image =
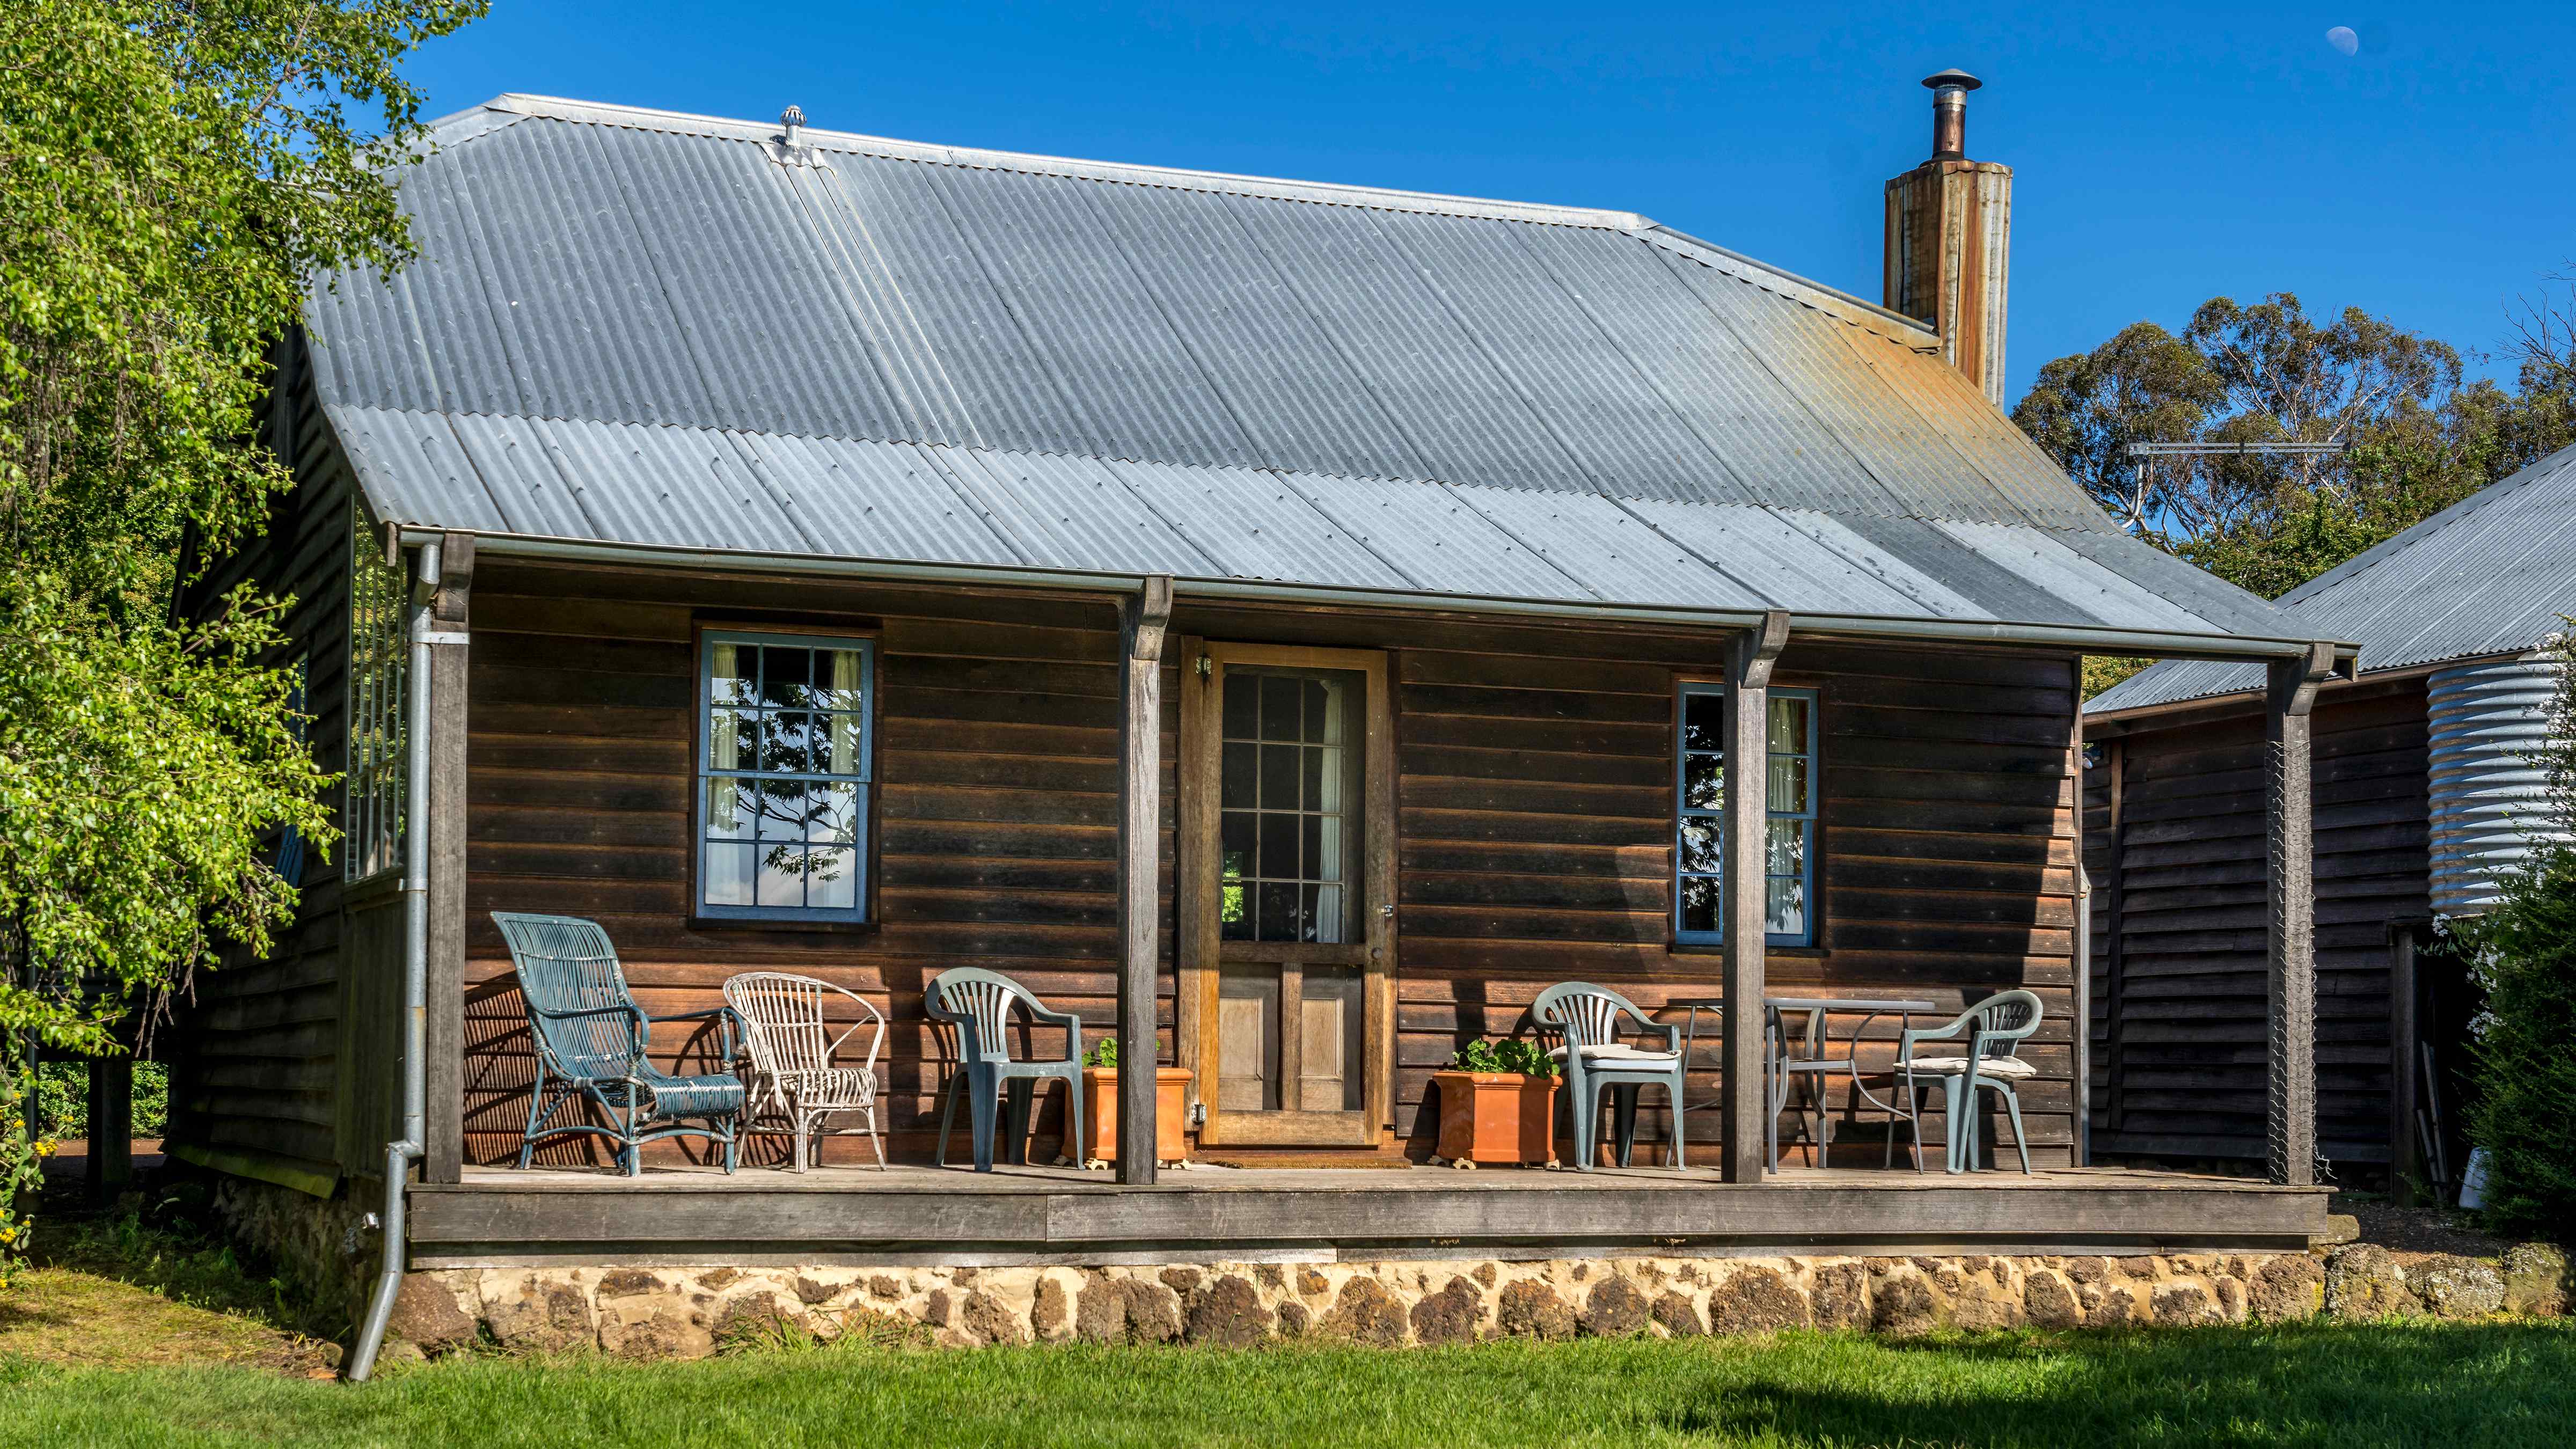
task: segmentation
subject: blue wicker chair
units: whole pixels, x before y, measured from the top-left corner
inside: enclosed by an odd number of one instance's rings
[[[580,918],[493,912],[516,968],[539,1068],[517,1165],[526,1169],[541,1139],[588,1133],[615,1142],[627,1176],[640,1176],[640,1145],[672,1136],[695,1136],[723,1144],[725,1172],[734,1172],[747,1091],[733,1071],[686,1075],[664,1072],[649,1061],[651,1023],[714,1020],[721,1030],[722,1061],[735,1061],[735,1021],[726,1007],[650,1017],[635,1003],[606,932],[594,922]],[[585,1100],[598,1106],[608,1127],[577,1123],[549,1125],[563,1105]]]
[[[1683,1142],[1684,1072],[1681,1026],[1656,1023],[1621,994],[1588,983],[1570,982],[1548,988],[1532,1003],[1531,1016],[1541,1033],[1561,1038],[1551,1053],[1565,1069],[1574,1133],[1575,1167],[1586,1172],[1593,1170],[1600,1094],[1606,1088],[1612,1091],[1615,1108],[1614,1134],[1619,1167],[1630,1166],[1637,1096],[1643,1085],[1660,1084],[1666,1089],[1671,1113],[1670,1166],[1685,1166]],[[1632,1017],[1644,1031],[1663,1034],[1662,1050],[1648,1050],[1618,1042],[1620,1015]]]
[[[934,977],[925,994],[928,1015],[955,1028],[960,1056],[942,1087],[943,1110],[937,1160],[945,1167],[957,1092],[962,1087],[968,1097],[975,1172],[992,1171],[997,1093],[1007,1086],[1011,1097],[1007,1138],[1010,1161],[1023,1159],[1035,1088],[1040,1081],[1059,1078],[1067,1083],[1068,1106],[1063,1153],[1078,1162],[1083,1134],[1081,1081],[1082,1029],[1079,1015],[1049,1011],[1026,989],[1006,975],[978,968],[955,968]],[[1013,1061],[1008,1040],[1010,1019],[1016,1009],[1032,1019],[1065,1028],[1066,1048],[1060,1060]]]

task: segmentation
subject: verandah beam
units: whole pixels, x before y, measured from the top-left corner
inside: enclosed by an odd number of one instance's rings
[[[1722,1168],[1725,1182],[1755,1182],[1763,1175],[1768,1114],[1762,1072],[1766,936],[1765,855],[1767,828],[1767,693],[1774,665],[1787,640],[1790,618],[1785,611],[1770,611],[1759,627],[1739,634],[1730,651],[1725,715],[1727,734],[1725,801],[1724,927],[1723,1114]]]
[[[2312,808],[2312,710],[2318,686],[2333,672],[2333,647],[2320,643],[2305,658],[2273,661],[2268,670],[2266,733],[2268,856],[2267,868],[2268,1176],[2273,1183],[2301,1186],[2314,1184],[2317,1153],[2315,1043],[2314,886]]]
[[[1168,576],[1151,576],[1140,593],[1126,598],[1121,607],[1124,710],[1121,717],[1120,918],[1116,1177],[1123,1184],[1153,1184],[1156,1180],[1158,1038],[1157,1033],[1161,681],[1162,653],[1172,608],[1173,584]],[[1069,1143],[1067,1156],[1079,1156],[1080,1146]]]

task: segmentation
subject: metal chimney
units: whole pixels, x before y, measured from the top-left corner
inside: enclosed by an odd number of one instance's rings
[[[1965,142],[1965,96],[1983,82],[1955,67],[1925,78],[1921,83],[1935,93],[1932,158],[1885,184],[1885,306],[1928,324],[1939,334],[1941,354],[2000,406],[2003,402],[2004,328],[2008,273],[2012,170],[2005,165],[1967,160]]]
[[[1922,84],[1934,91],[1934,121],[1932,159],[1941,161],[1964,160],[1966,156],[1964,145],[1966,93],[1981,88],[1982,81],[1962,70],[1951,68],[1924,79]]]

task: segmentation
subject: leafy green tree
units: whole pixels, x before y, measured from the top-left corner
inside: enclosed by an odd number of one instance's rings
[[[0,7],[0,968],[0,1092],[24,1122],[28,1078],[13,1055],[29,1038],[90,1052],[112,1048],[106,1023],[180,985],[229,941],[260,952],[292,914],[295,891],[271,869],[261,843],[288,827],[327,849],[322,775],[301,743],[277,623],[284,602],[238,591],[202,620],[175,617],[182,535],[214,557],[254,534],[290,478],[285,465],[250,441],[271,344],[296,319],[308,277],[325,268],[398,266],[407,244],[388,169],[412,153],[420,98],[398,69],[414,46],[479,14],[482,0],[10,0]],[[23,1130],[0,1138],[0,1262],[24,1231],[9,1206]]]
[[[2576,381],[2569,340],[2576,335],[2576,306],[2547,295],[2525,307],[2516,391],[2464,378],[2464,360],[2453,347],[2353,309],[2320,323],[2289,293],[2246,304],[2221,296],[2201,305],[2179,337],[2148,321],[2133,324],[2090,353],[2051,361],[2013,413],[2017,423],[2131,533],[2265,597],[2278,597],[2571,440]],[[2130,459],[2127,445],[2143,441],[2342,443],[2341,453]],[[2146,659],[2088,659],[2084,683],[2088,696],[2145,667]]]

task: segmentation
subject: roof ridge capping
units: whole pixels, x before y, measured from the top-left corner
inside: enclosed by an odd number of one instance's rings
[[[1272,199],[1424,211],[1437,214],[1612,230],[1689,253],[1725,272],[1748,268],[1779,293],[1831,312],[1854,309],[1863,325],[1894,324],[1901,330],[1890,339],[1913,348],[1936,338],[1929,326],[1900,312],[1662,224],[1637,212],[1108,161],[911,141],[807,126],[798,132],[801,145],[985,169],[1011,170],[1137,185],[1183,186]],[[621,126],[722,139],[768,142],[777,137],[779,124],[525,93],[504,93],[478,106],[429,123],[433,143],[465,142],[509,124],[490,119],[491,113]]]

